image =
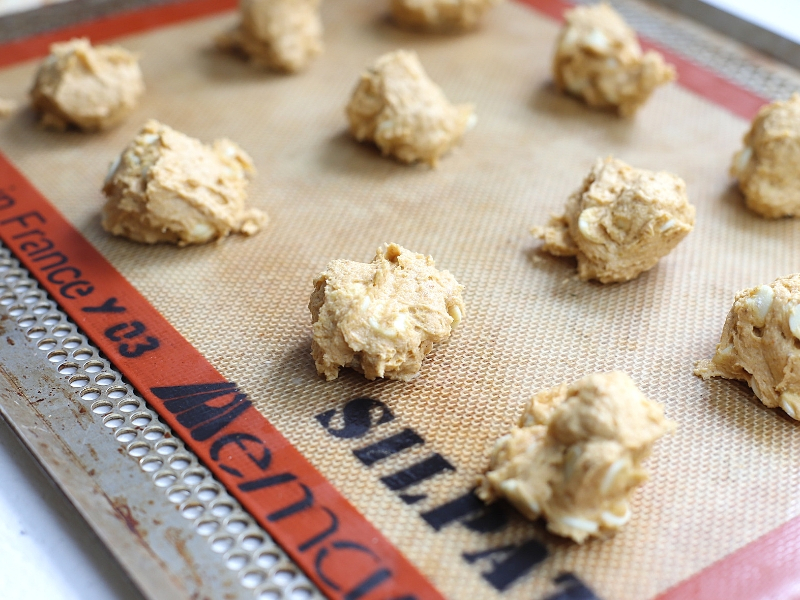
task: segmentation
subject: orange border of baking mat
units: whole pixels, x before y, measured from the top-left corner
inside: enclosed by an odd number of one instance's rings
[[[642,47],[646,50],[653,49],[664,55],[666,61],[674,66],[677,72],[677,84],[727,109],[738,116],[751,121],[761,107],[770,101],[683,57],[669,49],[640,37]],[[562,20],[564,12],[573,6],[561,0],[517,0],[555,19]]]
[[[219,479],[329,598],[410,600],[442,597],[420,573],[284,438],[234,385],[228,382],[141,295],[0,153],[0,238],[84,332],[95,343]],[[737,600],[795,596],[800,585],[791,568],[800,563],[800,518],[795,518],[663,593],[658,599],[699,598]],[[0,67],[46,55],[52,42],[85,35],[99,41],[234,9],[236,0],[192,0],[119,13],[0,45]],[[642,46],[659,50],[677,68],[680,85],[744,118],[751,119],[767,100],[645,39]],[[560,0],[518,0],[558,20],[571,5]]]
[[[393,545],[324,478],[252,404],[250,400],[216,370],[1,154],[0,157],[0,238],[80,328],[236,498],[329,598],[347,600],[444,600],[442,596]]]
[[[188,0],[124,11],[45,32],[0,45],[0,68],[31,59],[46,56],[49,52],[49,48],[52,43],[77,37],[90,37],[94,43],[131,34],[210,15],[235,8],[238,0]]]

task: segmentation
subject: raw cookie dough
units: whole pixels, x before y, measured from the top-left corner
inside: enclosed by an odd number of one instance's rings
[[[768,218],[800,215],[800,94],[796,93],[787,101],[777,101],[762,108],[754,120],[750,129],[744,138],[744,148],[735,154],[730,171],[738,180],[739,186],[745,197],[748,208]]]
[[[610,5],[603,3],[595,5],[578,7],[565,13],[566,23],[558,38],[553,63],[553,72],[556,86],[561,90],[582,98],[589,106],[601,108],[615,108],[622,116],[630,116],[645,103],[655,88],[676,79],[674,67],[665,63],[662,56],[653,50],[643,54],[635,33]]]
[[[391,11],[393,19],[400,25],[408,28],[432,31],[463,31],[473,29],[477,26],[485,13],[501,0],[391,0]]]
[[[222,50],[243,52],[254,63],[271,69],[292,73],[304,69],[322,50],[322,24],[319,12],[320,0],[240,0],[241,23],[231,32],[218,36],[216,40],[217,46]]]
[[[534,227],[532,233],[545,241],[542,250],[558,256],[577,256],[579,277],[584,280],[596,279],[603,283],[628,281],[655,266],[660,258],[668,254],[694,227],[695,209],[688,201],[683,180],[677,176],[666,172],[655,172],[633,168],[621,161],[608,157],[596,161],[581,188],[571,195],[566,204],[564,215],[552,218],[548,227]]]
[[[255,234],[267,221],[267,215],[260,210],[245,208],[247,178],[255,173],[251,158],[238,146],[227,139],[217,140],[210,147],[154,120],[149,120],[112,165],[106,178],[103,190],[108,200],[103,210],[103,227],[111,233],[146,243],[170,242],[181,246],[204,243],[214,239],[221,239],[232,233]]]
[[[780,407],[792,418],[800,420],[800,273],[780,278],[769,285],[762,285],[739,292],[729,313],[714,358],[697,362],[695,374],[705,379],[712,377],[721,377],[746,381],[763,404],[769,407]]]
[[[636,488],[649,477],[641,464],[650,454],[654,442],[675,428],[675,424],[664,418],[662,406],[644,397],[627,374],[617,371],[586,376],[568,385],[564,384],[538,393],[532,398],[519,421],[519,426],[497,440],[492,451],[490,469],[479,480],[478,496],[488,502],[505,496],[523,515],[534,520],[544,515],[549,531],[582,543],[589,537],[612,532],[624,525],[630,517],[629,500]]]
[[[118,46],[92,46],[88,40],[82,38],[63,43],[52,44],[50,54],[39,67],[30,95],[34,109],[41,113],[41,124],[62,130],[71,124],[85,131],[102,130],[118,124],[135,108],[144,90],[144,85],[137,56]]]
[[[344,260],[334,260],[314,281],[315,288],[309,303],[313,326],[312,353],[318,372],[329,380],[337,379],[340,367],[350,367],[362,372],[369,381],[379,377],[407,381],[413,379],[420,369],[423,358],[431,351],[434,343],[446,340],[466,313],[461,294],[463,288],[449,272],[436,269],[432,257],[411,252],[394,243],[378,248],[375,259],[370,264]]]
[[[423,161],[435,167],[439,158],[458,142],[465,131],[473,126],[476,119],[472,105],[452,105],[438,86],[428,78],[414,51],[397,50],[383,55],[363,74],[346,109],[351,132],[358,141],[372,141],[379,147],[384,155],[391,155],[403,162]]]

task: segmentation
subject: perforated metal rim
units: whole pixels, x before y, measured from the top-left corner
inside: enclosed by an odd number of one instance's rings
[[[0,244],[0,314],[11,318],[25,335],[31,345],[39,350],[39,356],[74,389],[75,398],[94,415],[94,435],[113,435],[125,450],[127,460],[122,458],[120,466],[138,464],[139,468],[150,476],[154,490],[164,494],[186,520],[186,530],[204,538],[226,567],[237,573],[240,584],[260,600],[300,600],[323,599],[322,595],[285,553],[199,461],[124,378],[87,338],[20,264],[8,249]]]
[[[707,36],[702,36],[693,30],[693,25],[676,21],[670,21],[663,18],[664,10],[658,10],[636,0],[608,0],[639,35],[659,44],[677,54],[720,75],[742,87],[767,98],[775,100],[788,98],[800,88],[800,76],[793,77],[756,63],[746,54],[744,49],[737,51],[723,46]],[[598,0],[570,0],[575,4],[596,4]]]

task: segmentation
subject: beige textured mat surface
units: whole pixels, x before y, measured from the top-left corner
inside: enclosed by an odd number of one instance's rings
[[[748,123],[676,85],[660,90],[634,120],[624,121],[557,95],[550,85],[549,62],[558,24],[523,5],[508,1],[491,14],[482,32],[454,38],[404,34],[386,21],[382,4],[367,0],[341,0],[325,4],[326,52],[307,72],[290,78],[261,72],[211,50],[211,38],[234,23],[233,15],[200,20],[120,40],[129,49],[140,52],[148,91],[140,107],[122,127],[100,135],[40,131],[27,109],[0,124],[0,149],[226,377],[238,383],[277,427],[450,598],[534,598],[553,589],[552,577],[572,571],[603,598],[645,598],[657,593],[799,514],[798,423],[757,403],[746,386],[726,381],[703,382],[691,375],[694,361],[711,355],[736,290],[799,270],[800,221],[765,221],[747,212],[726,173]],[[653,478],[634,499],[632,520],[617,537],[578,547],[512,515],[510,524],[492,533],[475,532],[455,522],[435,532],[419,515],[466,493],[487,463],[486,450],[516,419],[532,392],[591,372],[622,368],[681,425],[676,434],[658,443],[649,465]],[[430,255],[466,286],[467,317],[452,339],[429,356],[420,377],[411,383],[369,382],[352,372],[329,384],[316,375],[310,352],[310,317],[306,307],[313,277],[334,257],[369,261],[377,246],[389,240]],[[204,141],[229,136],[252,155],[260,173],[251,186],[251,203],[268,211],[272,221],[260,235],[196,248],[146,247],[107,236],[99,225],[100,185],[108,166],[145,120],[151,116]],[[558,211],[597,156],[611,154],[640,167],[673,171],[684,178],[697,212],[697,229],[655,269],[629,284],[604,286],[576,281],[573,262],[540,255],[528,229]],[[349,139],[343,110],[360,70],[380,53],[399,47],[416,48],[426,69],[453,102],[474,102],[479,124],[437,169],[402,166]],[[480,576],[492,568],[490,556],[470,563],[462,557],[534,538],[543,541],[549,557],[500,594]],[[330,436],[314,417],[364,395],[384,402],[396,417],[358,439]],[[379,480],[437,452],[455,468],[400,492],[427,496],[410,506]],[[426,442],[367,468],[351,452],[409,427]],[[34,63],[0,71],[0,97],[21,98],[32,80]],[[337,415],[329,427],[343,426]]]

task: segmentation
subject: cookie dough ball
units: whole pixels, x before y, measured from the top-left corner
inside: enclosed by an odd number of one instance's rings
[[[548,227],[535,227],[532,231],[534,235],[544,240],[543,250],[558,256],[577,256],[579,277],[584,280],[598,280],[603,283],[628,281],[655,266],[661,257],[667,255],[694,227],[695,209],[688,201],[683,180],[677,176],[666,172],[655,172],[633,168],[621,161],[609,157],[597,160],[580,188],[567,201],[564,215],[552,218]]]
[[[267,222],[266,214],[259,210],[245,208],[247,177],[255,173],[251,159],[239,146],[226,139],[216,140],[211,147],[153,120],[149,120],[112,165],[102,189],[108,200],[103,210],[103,227],[110,233],[146,243],[170,242],[178,245],[199,244],[225,237],[231,233],[254,234]]]
[[[524,515],[533,520],[543,516],[550,531],[582,543],[588,538],[614,532],[630,519],[629,500],[637,487],[649,477],[641,462],[650,455],[654,442],[675,428],[675,424],[664,418],[662,406],[644,397],[627,374],[620,371],[590,375],[576,381],[539,392],[531,399],[516,428],[496,442],[491,454],[490,468],[479,481],[478,496],[488,502],[505,497]]]
[[[101,46],[93,47],[87,39],[74,39],[68,42],[53,44],[50,49],[50,54],[39,67],[30,95],[34,109],[41,114],[41,124],[62,130],[70,124],[86,131],[102,130],[118,124],[135,108],[144,90],[144,85],[137,57],[119,46]]]
[[[730,171],[738,180],[739,186],[745,197],[748,208],[765,217],[772,218],[800,215],[800,94],[796,93],[787,101],[778,101],[761,108],[744,139],[744,148],[735,155]]]
[[[461,138],[464,132],[474,125],[476,119],[472,105],[452,105],[438,86],[427,76],[415,52],[398,50],[381,56],[362,76],[346,109],[351,132],[357,140],[374,142],[385,155],[390,155],[405,163],[423,161],[435,167],[439,158],[453,147]]]
[[[447,32],[452,31],[463,31],[473,29],[477,26],[485,13],[501,0],[391,0],[391,11],[393,19],[401,26],[416,29]]]
[[[334,260],[315,280],[309,306],[312,316],[313,330],[312,353],[318,372],[329,380],[337,379],[340,367],[350,367],[362,372],[369,381],[379,377],[407,381],[413,379],[420,369],[423,358],[432,350],[433,344],[448,339],[452,329],[459,324],[465,313],[461,292],[463,288],[449,272],[436,269],[432,257],[411,252],[394,243],[379,248],[373,261],[368,264],[345,260]]]
[[[739,292],[729,313],[714,357],[710,360],[699,361],[694,373],[702,378],[721,377],[746,381],[760,401],[768,407],[780,407],[792,418],[800,420],[800,273],[777,279],[772,284],[759,286]]]
[[[241,0],[240,6],[241,24],[230,32],[217,37],[216,42],[218,47],[223,50],[240,52],[247,56],[253,63],[271,69],[291,73],[305,69],[314,58],[323,50],[322,37],[323,28],[319,12],[320,0]]]
[[[553,70],[556,86],[561,90],[581,98],[591,107],[616,109],[621,116],[630,116],[645,103],[654,89],[675,79],[674,67],[665,63],[662,56],[653,50],[643,54],[635,33],[610,5],[603,3],[595,5],[578,7],[566,13],[566,24],[558,37],[553,64]]]

